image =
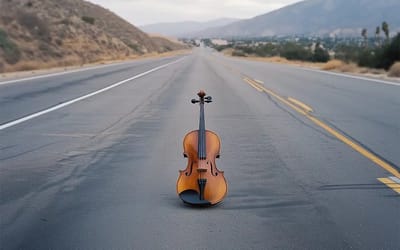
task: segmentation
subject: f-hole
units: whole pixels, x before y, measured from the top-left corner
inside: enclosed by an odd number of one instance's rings
[[[190,165],[190,167],[189,172],[184,173],[186,174],[184,175],[189,176],[192,174],[193,167],[193,163],[194,165],[193,160]]]
[[[210,164],[211,173],[213,176],[217,176],[218,175],[217,171],[216,173],[213,165],[211,161],[209,164]]]

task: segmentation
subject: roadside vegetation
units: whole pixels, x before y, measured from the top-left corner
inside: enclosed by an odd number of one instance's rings
[[[88,16],[82,16],[81,18],[83,21],[92,25],[95,23],[95,18]]]
[[[400,77],[400,62],[396,62],[396,63],[392,65],[389,71],[389,76],[394,77]]]
[[[21,54],[19,49],[17,45],[11,40],[9,39],[8,35],[4,30],[0,29],[0,49],[2,50],[4,58],[7,63],[12,64],[17,63],[20,58]]]
[[[391,71],[389,75],[394,76],[398,75],[400,59],[400,33],[390,38],[389,26],[385,21],[381,25],[376,27],[372,36],[369,36],[368,29],[362,29],[359,37],[352,37],[348,38],[340,37],[309,37],[301,36],[279,37],[271,37],[252,39],[237,39],[229,41],[225,44],[216,44],[207,39],[202,41],[207,45],[212,47],[219,51],[228,51],[232,56],[247,57],[275,58],[280,57],[290,61],[296,61],[318,63],[326,63],[322,68],[326,70],[336,70],[344,72],[352,72],[356,67],[370,68],[372,73],[378,73],[382,71]]]

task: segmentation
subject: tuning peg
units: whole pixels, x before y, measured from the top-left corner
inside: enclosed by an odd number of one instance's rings
[[[206,100],[204,101],[208,103],[212,102],[212,97],[210,96],[208,96],[204,98]]]
[[[199,100],[193,99],[192,98],[191,103],[194,104],[200,102]]]

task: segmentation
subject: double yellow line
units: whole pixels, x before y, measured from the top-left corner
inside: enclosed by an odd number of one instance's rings
[[[393,175],[396,180],[400,180],[400,172],[396,168],[386,161],[375,154],[333,128],[313,115],[313,110],[311,107],[296,99],[291,97],[286,98],[265,87],[262,82],[256,80],[244,74],[230,66],[226,64],[221,62],[227,69],[237,74],[242,77],[244,82],[245,82],[258,91],[263,92],[275,98],[286,105],[307,118],[315,124],[323,129],[333,136],[347,145],[357,152],[370,160]],[[391,188],[395,191],[400,194],[400,183],[394,181],[390,178],[379,178],[377,179]]]
[[[237,69],[225,63],[220,60],[218,60],[220,64],[227,68],[230,71],[238,75],[248,84],[258,91],[263,92],[275,98],[281,102],[288,106],[300,114],[304,116],[315,124],[323,129],[333,136],[347,145],[357,152],[373,162],[393,175],[395,177],[383,178],[378,178],[378,180],[385,184],[396,192],[400,193],[400,170],[397,169],[389,163],[374,153],[370,151],[351,139],[341,133],[319,119],[313,115],[313,110],[311,107],[296,99],[291,97],[286,98],[265,87],[262,82],[256,80],[249,76],[244,74]]]
[[[400,180],[398,177],[397,179],[392,177],[388,178],[378,178],[379,182],[380,181],[396,192],[400,194]]]
[[[358,152],[365,157],[369,159],[373,162],[386,170],[396,177],[400,179],[400,172],[396,168],[392,166],[387,162],[375,154],[344,135],[331,127],[316,117],[312,114],[313,110],[311,107],[291,97],[285,98],[279,95],[273,91],[264,87],[256,81],[245,77],[247,83],[251,82],[253,87],[266,93],[274,97],[294,110],[303,115],[315,124],[322,128],[329,133]]]
[[[261,92],[263,92],[263,89],[260,87],[258,82],[250,78],[246,77],[244,77],[243,80],[258,91]]]

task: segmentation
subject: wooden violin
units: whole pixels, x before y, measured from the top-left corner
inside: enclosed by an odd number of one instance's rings
[[[198,206],[210,206],[221,202],[226,195],[227,191],[227,185],[223,171],[218,170],[214,159],[219,158],[220,146],[220,140],[217,134],[211,131],[205,129],[204,108],[204,104],[212,102],[211,96],[207,96],[203,90],[198,93],[199,99],[191,99],[193,104],[200,103],[200,112],[199,129],[187,133],[183,140],[184,156],[189,159],[185,170],[180,170],[176,188],[180,198],[187,204]]]

